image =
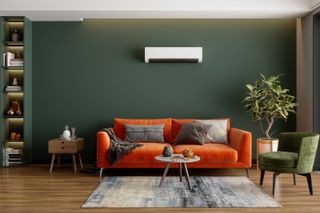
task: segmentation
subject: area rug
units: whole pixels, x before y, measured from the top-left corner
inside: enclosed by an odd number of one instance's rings
[[[220,177],[200,176],[190,177],[192,188],[190,191],[188,187],[186,181],[180,182],[178,177],[168,176],[161,187],[159,187],[161,177],[147,176],[110,176],[103,179],[99,185],[89,197],[82,207],[147,207],[190,208],[232,208],[281,207],[281,205],[264,192],[246,177]]]

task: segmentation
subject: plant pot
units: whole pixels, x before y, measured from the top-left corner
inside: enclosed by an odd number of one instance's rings
[[[278,141],[280,141],[276,138],[269,138],[271,139],[263,138],[258,138],[256,142],[256,153],[257,169],[259,169],[258,166],[259,165],[258,158],[259,155],[266,152],[273,152],[277,151],[278,147]]]

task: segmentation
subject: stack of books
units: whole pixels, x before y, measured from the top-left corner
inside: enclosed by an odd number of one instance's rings
[[[7,86],[5,89],[5,91],[11,92],[9,91],[13,92],[18,91],[22,91],[22,86]]]
[[[7,53],[3,53],[3,66],[12,66],[17,67],[24,66],[24,60],[22,59],[17,59],[15,58],[15,54],[11,52],[5,52]]]
[[[4,149],[3,150],[3,166],[5,166],[18,165],[23,163],[22,158],[22,150],[20,149],[6,148]]]
[[[11,59],[8,66],[13,66],[17,67],[25,65],[24,64],[24,63],[23,59]]]

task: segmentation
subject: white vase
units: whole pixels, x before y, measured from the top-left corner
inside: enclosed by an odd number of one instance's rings
[[[67,129],[64,130],[62,135],[64,140],[71,140],[71,136],[70,138],[71,134],[70,131]]]

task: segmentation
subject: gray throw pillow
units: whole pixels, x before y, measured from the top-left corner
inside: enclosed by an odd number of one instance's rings
[[[206,140],[207,140],[206,136],[208,131],[210,127],[210,125],[207,125],[199,123],[184,123],[186,124],[182,124],[181,128],[178,134],[174,145],[183,144],[192,144],[203,145]]]
[[[126,132],[125,136],[125,140],[132,142],[155,141],[153,142],[164,142],[163,132],[164,124],[156,125],[133,125],[125,124],[125,128]]]
[[[205,142],[228,143],[227,140],[227,119],[214,119],[212,120],[195,120],[194,123],[199,123],[207,125],[210,125],[210,127],[207,133],[207,135],[208,141]]]

